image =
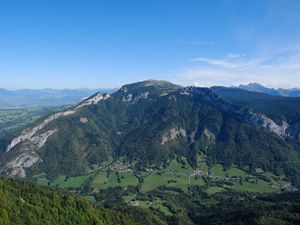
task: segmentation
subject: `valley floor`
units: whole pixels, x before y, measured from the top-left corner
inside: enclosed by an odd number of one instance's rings
[[[141,199],[140,196],[146,193],[150,193],[158,189],[168,189],[167,192],[173,189],[181,191],[188,194],[193,186],[199,187],[203,192],[212,195],[219,192],[238,191],[253,193],[279,193],[283,191],[295,191],[296,189],[282,176],[277,176],[270,172],[265,172],[258,168],[256,175],[250,174],[236,167],[232,167],[226,170],[219,164],[209,167],[204,160],[200,160],[198,168],[192,168],[184,157],[176,160],[172,160],[165,168],[145,168],[142,170],[138,170],[132,165],[118,161],[110,164],[97,166],[88,169],[85,175],[70,177],[62,175],[53,180],[48,180],[44,174],[35,175],[33,179],[37,184],[67,189],[72,192],[82,194],[87,200],[95,201],[100,193],[107,190],[120,188],[123,190],[121,196],[124,202],[129,205],[144,208],[153,208],[167,216],[173,215],[165,204],[165,200],[157,197],[150,201]]]

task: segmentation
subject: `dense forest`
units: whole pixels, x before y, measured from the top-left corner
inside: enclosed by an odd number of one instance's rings
[[[53,225],[75,225],[73,224],[88,225],[117,225],[122,224],[126,225],[143,224],[159,224],[153,219],[147,217],[149,213],[144,215],[148,223],[144,223],[144,220],[126,214],[96,206],[96,205],[78,196],[73,195],[65,191],[52,189],[45,187],[37,186],[23,180],[0,179],[0,225],[17,225],[21,224],[34,225],[46,224]]]

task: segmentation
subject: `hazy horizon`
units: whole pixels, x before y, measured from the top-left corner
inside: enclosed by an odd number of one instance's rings
[[[38,88],[6,88],[0,87],[0,91],[2,89],[10,91],[14,91],[31,90],[53,90],[57,91],[64,90],[96,90],[105,90],[105,89],[109,90],[118,89],[122,87],[124,85],[129,84],[131,83],[126,83],[122,84],[118,84],[118,86],[106,87],[101,87],[101,86],[93,88],[86,87],[82,87],[64,88],[54,88],[50,87],[42,88],[44,87]],[[256,84],[261,85],[264,87],[277,90],[278,89],[282,88],[283,89],[300,89],[300,87],[295,87],[297,86],[291,87],[274,87],[265,85],[261,83],[256,82],[242,83],[241,83],[237,85],[220,85],[204,86],[196,85],[198,84],[185,85],[179,84],[181,83],[172,82],[172,83],[184,86],[188,86],[207,87],[219,86],[230,87],[238,87],[239,85],[243,85]],[[133,81],[132,83],[146,81],[144,80]],[[151,79],[145,79],[148,80],[153,80]],[[169,80],[164,80],[167,81]]]

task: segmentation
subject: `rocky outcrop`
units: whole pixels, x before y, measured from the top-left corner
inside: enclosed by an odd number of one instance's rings
[[[26,142],[22,143],[21,144],[20,148],[16,157],[11,160],[1,169],[1,173],[3,173],[7,176],[12,176],[25,177],[26,175],[25,169],[30,167],[35,163],[39,161],[40,161],[40,159],[36,151],[43,146],[51,135],[57,131],[58,130],[50,130],[46,132],[41,134],[38,134],[34,136],[27,139],[26,138]],[[5,153],[9,155],[9,152]]]
[[[79,121],[81,122],[79,123],[87,123],[88,121],[89,120],[85,117],[80,117]]]
[[[0,170],[0,172],[5,173],[3,174],[9,177],[15,177],[15,176],[23,178],[26,176],[25,169],[30,167],[35,163],[39,161],[40,161],[40,159],[36,153],[32,152],[26,152],[19,155],[13,160],[6,164],[4,168]]]
[[[101,94],[99,93],[95,95],[95,96],[88,99],[83,102],[76,107],[75,109],[79,109],[85,106],[92,105],[96,104],[102,100],[106,100],[106,99],[110,98],[110,94]]]
[[[162,145],[181,136],[182,137],[187,137],[186,130],[181,128],[177,129],[178,128],[171,128],[171,129],[164,133],[162,137],[161,144]]]
[[[41,148],[45,144],[47,140],[51,135],[57,131],[58,130],[50,130],[42,134],[34,136],[28,140],[32,143],[32,147],[35,148],[33,147],[37,148]]]
[[[131,94],[126,94],[128,95],[124,95],[122,98],[122,101],[127,102],[131,102],[133,99],[133,95]]]
[[[148,92],[143,92],[139,93],[135,95],[131,94],[132,93],[126,94],[122,97],[122,101],[125,102],[131,102],[135,103],[140,99],[147,99],[150,93]]]
[[[284,120],[282,125],[280,125],[276,124],[273,120],[264,115],[260,114],[251,111],[247,113],[243,115],[244,114],[240,114],[241,116],[240,118],[247,122],[257,125],[259,125],[270,129],[270,131],[276,134],[281,137],[286,137],[290,135],[286,132],[289,126]]]
[[[209,141],[210,142],[214,142],[215,140],[215,134],[214,134],[206,128],[203,130],[202,137],[203,137]]]

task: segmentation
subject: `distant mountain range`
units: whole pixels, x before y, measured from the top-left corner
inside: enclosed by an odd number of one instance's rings
[[[26,89],[14,90],[0,89],[0,109],[26,108],[30,107],[41,106],[51,106],[70,105],[75,104],[79,102],[88,97],[94,93],[99,92],[103,93],[108,92],[114,91],[109,89],[104,89],[98,88],[100,89]]]
[[[258,83],[250,83],[246,85],[241,85],[237,86],[237,88],[244,89],[249,91],[253,91],[263,93],[272,95],[285,96],[292,97],[296,97],[300,96],[300,89],[298,88],[284,89],[280,88],[276,89],[272,88],[268,88]]]

